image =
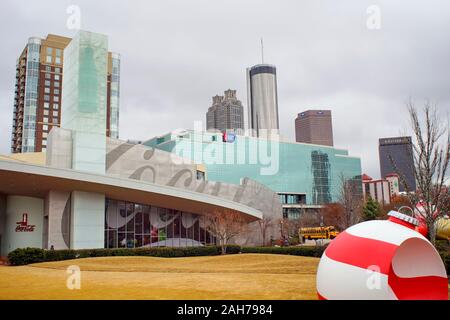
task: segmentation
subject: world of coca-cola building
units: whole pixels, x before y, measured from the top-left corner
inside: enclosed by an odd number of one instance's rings
[[[117,248],[128,248],[158,246],[200,246],[216,244],[216,239],[207,226],[207,216],[222,211],[239,213],[249,224],[254,226],[234,240],[240,244],[257,245],[261,243],[261,237],[257,229],[257,221],[268,215],[281,218],[282,213],[278,195],[266,187],[246,178],[238,185],[209,181],[203,164],[189,163],[173,154],[136,143],[107,138],[105,157],[105,174],[72,169],[73,131],[54,127],[50,135],[47,153],[0,156],[0,234],[1,256],[5,256],[14,249],[24,247],[35,247],[48,249]],[[277,227],[267,236],[279,237]]]

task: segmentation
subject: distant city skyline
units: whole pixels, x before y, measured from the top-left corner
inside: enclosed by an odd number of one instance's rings
[[[193,128],[196,120],[204,121],[206,108],[210,103],[210,95],[230,87],[237,91],[244,106],[244,116],[247,117],[246,86],[246,68],[260,62],[260,38],[264,37],[264,61],[277,66],[279,119],[281,135],[295,142],[294,119],[298,113],[312,106],[319,109],[329,109],[333,112],[334,143],[337,148],[348,149],[352,156],[361,157],[364,172],[375,178],[379,177],[378,139],[382,137],[411,135],[406,105],[411,97],[419,108],[427,99],[437,103],[443,116],[450,108],[450,93],[448,89],[450,62],[450,44],[442,41],[450,27],[450,3],[442,0],[433,5],[411,0],[407,6],[390,1],[379,1],[382,22],[380,30],[367,29],[367,8],[374,3],[367,1],[349,1],[344,4],[331,1],[319,4],[315,1],[290,2],[284,1],[267,1],[263,7],[259,1],[194,2],[174,1],[169,3],[162,1],[124,3],[119,1],[80,1],[76,3],[81,10],[81,29],[102,33],[109,35],[111,51],[121,52],[121,93],[120,138],[142,140],[179,128]],[[4,0],[0,14],[0,35],[2,39],[0,67],[0,122],[0,153],[9,153],[12,122],[12,107],[14,95],[15,64],[19,51],[23,49],[25,38],[52,33],[72,38],[77,31],[66,28],[69,15],[66,11],[70,3],[43,0],[38,2]],[[248,17],[258,17],[249,24]]]

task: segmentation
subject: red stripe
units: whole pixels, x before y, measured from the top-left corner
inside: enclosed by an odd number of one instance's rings
[[[317,291],[318,299],[321,300],[329,300],[324,297],[318,292]]]
[[[325,252],[327,257],[335,261],[347,264],[366,269],[373,265],[377,266],[380,268],[379,272],[386,275],[389,273],[391,261],[398,246],[393,244],[377,240],[355,236],[344,231],[335,239],[331,241]]]
[[[406,221],[404,221],[395,217],[390,216],[388,220],[395,223],[399,224],[413,230],[415,230],[415,226],[412,224]]]
[[[435,276],[428,276],[409,278],[403,278],[399,277],[392,271],[390,271],[388,279],[388,283],[391,288],[399,300],[448,300],[448,282],[447,278]]]

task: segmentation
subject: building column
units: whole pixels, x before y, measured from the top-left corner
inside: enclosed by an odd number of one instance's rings
[[[71,197],[71,213],[70,244],[70,249],[85,249],[104,248],[105,197],[105,194],[90,193],[78,191],[73,191]]]
[[[6,256],[6,251],[4,248],[5,243],[6,239],[5,231],[6,229],[6,196],[0,194],[0,257]]]
[[[45,201],[44,224],[44,240],[43,244],[44,248],[49,249],[53,246],[54,250],[66,249],[70,249],[70,225],[71,203],[70,199],[71,193],[69,192],[51,190],[48,194]]]

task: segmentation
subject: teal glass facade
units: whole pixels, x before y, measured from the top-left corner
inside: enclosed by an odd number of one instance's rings
[[[207,180],[239,184],[242,178],[247,177],[264,184],[285,198],[284,204],[293,203],[311,205],[321,205],[338,200],[343,178],[347,180],[352,180],[361,185],[361,162],[359,158],[349,156],[348,151],[325,146],[289,142],[271,141],[245,136],[236,136],[235,142],[223,142],[223,134],[217,133],[188,131],[180,134],[174,133],[144,141],[144,145],[164,150],[206,166]]]

